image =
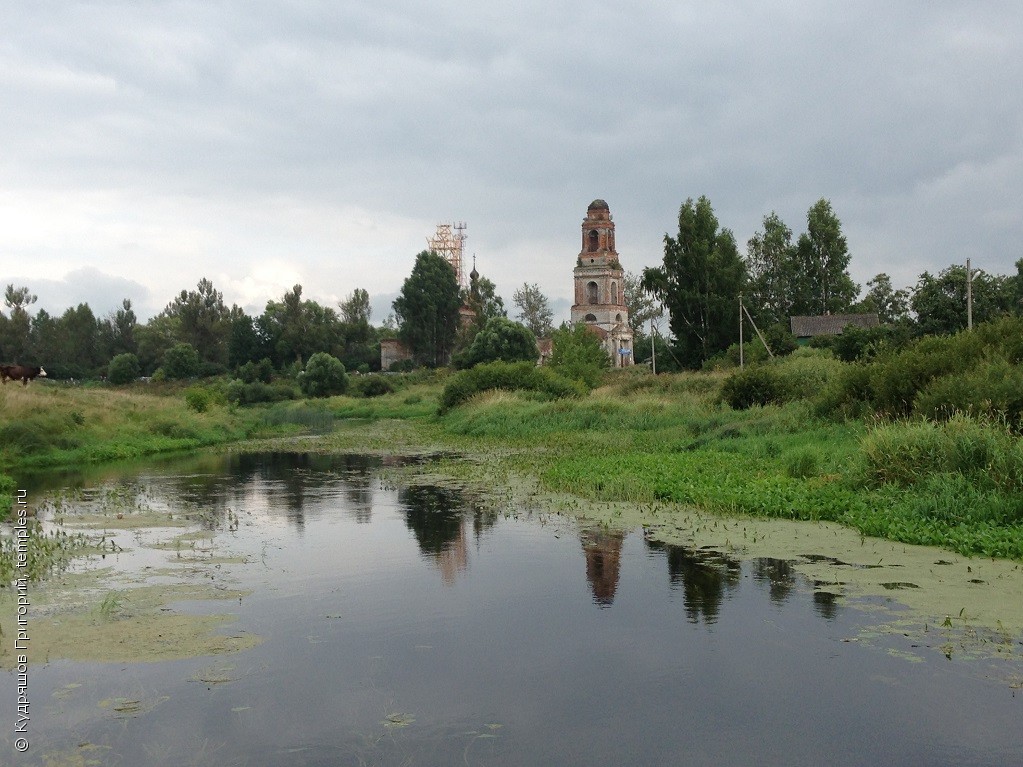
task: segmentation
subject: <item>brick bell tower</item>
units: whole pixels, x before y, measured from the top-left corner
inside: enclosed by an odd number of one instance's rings
[[[572,324],[585,323],[599,336],[615,367],[629,366],[633,364],[633,340],[624,293],[624,275],[615,246],[615,227],[607,202],[598,198],[589,205],[582,226],[582,247],[574,270],[575,302],[571,309]]]

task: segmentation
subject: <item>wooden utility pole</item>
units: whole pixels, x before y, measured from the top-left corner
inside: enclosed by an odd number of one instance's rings
[[[655,348],[654,325],[652,317],[651,316],[650,322],[651,352],[652,374],[656,375],[656,353]]]
[[[971,261],[968,257],[966,263],[966,285],[967,307],[967,312],[968,330],[972,332],[973,326],[972,273]]]
[[[744,310],[741,292],[739,295],[739,345],[740,369],[744,369],[743,331],[743,316]]]

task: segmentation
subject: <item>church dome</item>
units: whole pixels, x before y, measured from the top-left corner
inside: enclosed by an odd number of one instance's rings
[[[602,199],[596,199],[588,206],[587,210],[595,210],[599,209],[604,210],[609,210],[608,204]]]

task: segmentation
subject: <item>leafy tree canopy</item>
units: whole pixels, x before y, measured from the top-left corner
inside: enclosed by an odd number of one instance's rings
[[[796,248],[798,268],[790,310],[793,315],[819,315],[847,312],[859,292],[859,286],[854,283],[848,272],[850,257],[846,238],[842,232],[841,223],[827,199],[821,199],[807,212],[807,231],[799,237]]]
[[[563,323],[560,328],[552,332],[553,352],[548,365],[565,378],[582,381],[591,389],[599,385],[603,374],[610,366],[610,359],[599,338],[590,326],[582,323],[573,326]]]
[[[792,305],[799,282],[799,265],[796,248],[793,242],[791,229],[773,212],[763,218],[763,231],[754,235],[747,243],[746,265],[749,274],[748,297],[745,304],[760,326],[768,326],[778,323],[788,323]]]
[[[858,312],[869,313],[876,313],[882,325],[908,320],[909,316],[909,291],[902,289],[894,289],[890,277],[885,273],[880,273],[867,282],[868,291],[862,300],[851,308]]]
[[[340,360],[325,352],[317,352],[310,357],[304,371],[299,379],[300,388],[307,397],[325,397],[344,393],[348,389],[349,380],[344,367]]]
[[[664,310],[653,296],[642,288],[642,276],[632,272],[625,272],[623,279],[623,291],[625,303],[629,311],[629,323],[634,335],[641,335],[645,326],[650,320],[662,316]]]
[[[165,376],[169,379],[185,379],[197,376],[201,366],[201,361],[195,348],[186,343],[177,343],[164,353],[162,367]]]
[[[917,317],[918,329],[923,334],[943,334],[954,333],[967,327],[966,269],[964,265],[953,264],[940,272],[936,277],[925,271],[920,277],[910,300],[910,306]],[[990,321],[1011,310],[1013,302],[1012,287],[1008,278],[975,269],[972,282],[973,306],[973,319],[975,323]]]
[[[399,327],[399,337],[419,364],[435,367],[446,364],[455,343],[459,324],[460,292],[454,269],[444,258],[432,251],[424,251],[418,254],[411,274],[404,282],[398,298],[392,304]]]
[[[675,238],[666,234],[662,267],[644,269],[642,287],[662,301],[669,313],[671,330],[676,340],[676,348],[684,365],[698,369],[705,360],[725,349],[738,338],[737,299],[745,284],[747,269],[738,254],[734,236],[729,229],[720,229],[709,199],[702,195],[696,203],[690,198],[681,207],[678,219],[678,234]]]
[[[506,362],[535,361],[539,355],[535,339],[532,333],[526,326],[503,317],[491,317],[486,323],[481,331],[477,333],[470,346],[461,354],[456,356],[456,365],[461,368],[469,368],[479,364],[501,360]]]
[[[542,292],[537,284],[524,283],[521,287],[515,290],[513,294],[513,303],[518,309],[517,319],[523,323],[533,334],[537,338],[549,337],[552,327],[553,315],[547,296]]]

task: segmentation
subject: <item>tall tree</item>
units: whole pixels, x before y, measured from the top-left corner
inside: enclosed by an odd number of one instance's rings
[[[399,327],[399,337],[412,353],[417,362],[434,367],[446,364],[455,342],[459,323],[460,293],[454,269],[444,258],[432,251],[424,251],[418,254],[411,275],[404,281],[400,295],[392,304]]]
[[[829,201],[822,198],[809,209],[807,216],[807,231],[799,237],[797,244],[798,278],[791,308],[793,315],[820,315],[847,311],[859,292],[859,287],[852,280],[847,270],[850,260],[846,238],[842,233],[841,223],[833,211]]]
[[[349,325],[369,324],[371,316],[370,295],[365,289],[357,288],[339,303],[340,314],[342,322]]]
[[[860,312],[876,313],[881,323],[889,324],[907,319],[909,315],[909,291],[902,289],[894,289],[889,275],[885,273],[880,273],[866,283],[868,291],[862,300],[856,304],[853,308]]]
[[[662,267],[644,269],[642,287],[661,300],[669,313],[671,330],[676,339],[676,349],[682,356],[682,363],[696,369],[705,361],[738,340],[738,326],[735,320],[738,294],[743,288],[746,278],[745,266],[738,254],[734,236],[729,229],[720,229],[709,198],[701,196],[695,204],[690,197],[681,207],[678,219],[678,235],[674,238],[666,234]]]
[[[8,361],[22,361],[30,353],[31,337],[31,316],[26,308],[37,301],[37,296],[31,293],[27,287],[14,288],[13,284],[7,284],[4,296],[4,302],[10,311],[10,315],[0,327],[3,331],[0,341],[4,359]]]
[[[77,378],[89,377],[98,366],[107,362],[99,346],[99,324],[88,304],[82,303],[76,307],[68,308],[58,320],[59,356],[67,369],[65,374]]]
[[[295,363],[301,364],[316,352],[325,352],[339,358],[343,351],[343,331],[337,314],[332,308],[324,307],[315,301],[302,299],[302,286],[297,284],[290,291],[286,292],[280,302],[269,302],[260,320],[260,329],[266,336],[279,366]]]
[[[747,308],[763,327],[787,322],[791,313],[790,309],[799,280],[797,250],[792,241],[792,231],[773,211],[763,219],[763,231],[755,234],[747,243],[746,265],[749,274],[748,299],[745,303]]]
[[[946,268],[936,277],[925,271],[920,277],[910,300],[910,305],[917,318],[918,330],[924,334],[939,334],[954,333],[967,328],[966,267],[956,263]],[[1005,276],[991,275],[981,270],[974,270],[972,283],[973,305],[973,319],[975,323],[991,320],[1012,310],[1013,298],[1011,284]]]
[[[233,306],[231,312],[231,325],[228,340],[228,365],[233,370],[249,362],[255,363],[270,355],[267,345],[257,330],[257,323],[238,306]]]
[[[181,291],[164,311],[169,315],[178,318],[180,337],[182,341],[194,347],[202,361],[224,364],[227,362],[227,341],[230,330],[230,312],[223,300],[223,294],[215,289],[211,281],[202,277],[194,291]]]
[[[496,294],[496,285],[489,279],[479,275],[462,294],[463,304],[473,312],[474,316],[473,324],[478,331],[492,318],[504,318],[508,315],[505,310],[502,298]]]
[[[532,284],[524,283],[521,288],[516,289],[513,294],[513,304],[520,310],[515,317],[531,330],[536,338],[549,337],[553,328],[552,324],[553,314],[547,297],[540,289],[538,284]]]
[[[375,331],[370,324],[371,310],[369,293],[364,289],[357,288],[345,300],[339,303],[341,319],[344,336],[344,353],[340,358],[346,369],[357,370],[362,366],[372,367],[380,358]]]

